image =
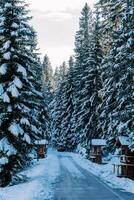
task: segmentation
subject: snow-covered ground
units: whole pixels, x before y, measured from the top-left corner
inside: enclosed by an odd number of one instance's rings
[[[113,167],[112,162],[107,163],[109,164],[101,165],[93,163],[90,161],[82,157],[81,155],[72,153],[72,155],[71,155],[74,161],[83,168],[87,170],[95,175],[99,177],[106,183],[111,187],[114,188],[122,189],[128,192],[134,193],[134,180],[132,180],[125,178],[120,178],[116,176],[113,172]]]
[[[113,171],[113,167],[111,163],[104,165],[99,165],[91,162],[80,155],[75,153],[63,153],[55,152],[54,150],[50,150],[48,154],[47,158],[41,160],[37,162],[37,161],[25,171],[21,172],[21,174],[26,175],[28,179],[25,183],[21,183],[17,185],[11,186],[4,188],[0,188],[0,200],[53,200],[55,193],[55,185],[57,184],[61,174],[68,174],[68,179],[72,185],[75,180],[78,180],[78,184],[85,183],[85,181],[90,179],[90,185],[92,177],[85,172],[87,171],[97,176],[112,188],[121,189],[134,194],[134,181],[124,178],[119,178],[114,175]],[[63,181],[65,181],[65,185],[69,186],[71,184],[67,184],[67,178],[63,176]],[[86,170],[83,174],[81,169]],[[131,198],[133,200],[133,194]],[[80,200],[85,200],[84,198]],[[75,166],[78,165],[79,167]],[[94,182],[95,185],[95,179]],[[61,185],[62,187],[62,182]],[[67,188],[70,189],[72,188]]]
[[[71,173],[74,178],[76,177],[83,178],[84,178],[83,174],[81,174],[79,170],[75,167],[71,161],[66,157],[64,158],[63,156],[62,161],[62,165]]]
[[[0,188],[0,200],[38,200],[45,199],[47,200],[52,199],[54,191],[53,188],[53,184],[56,180],[56,179],[59,175],[59,164],[57,156],[55,156],[55,152],[53,150],[53,153],[49,152],[49,154],[47,158],[43,159],[38,162],[35,161],[34,165],[32,167],[25,171],[20,174],[22,174],[27,176],[28,177],[28,181],[26,183],[20,184],[14,186],[10,186],[5,188]]]

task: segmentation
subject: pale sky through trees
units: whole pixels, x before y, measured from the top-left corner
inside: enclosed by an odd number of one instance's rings
[[[38,39],[40,51],[43,55],[47,53],[50,58],[51,61],[53,66],[54,67],[61,64],[64,60],[68,60],[69,56],[73,54],[74,44],[74,38],[75,34],[78,29],[79,19],[81,10],[86,2],[92,7],[95,0],[27,0],[30,4],[30,9],[32,10],[32,14],[33,18],[32,23],[38,34]]]

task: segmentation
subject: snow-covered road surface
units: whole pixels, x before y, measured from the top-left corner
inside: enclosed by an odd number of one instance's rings
[[[63,153],[50,150],[48,154],[47,158],[43,159],[38,162],[35,161],[34,165],[21,173],[28,177],[28,181],[20,184],[4,188],[0,188],[0,200],[134,200],[134,194],[123,191],[121,191],[121,188],[131,192],[131,190],[134,191],[134,181],[126,179],[121,179],[117,178],[113,175],[110,176],[111,172],[106,172],[109,170],[109,166],[97,165],[83,158],[79,155],[72,153]],[[109,175],[112,180],[111,183],[115,178],[115,185],[111,184],[112,188],[108,186],[110,180],[108,179]],[[124,184],[126,181],[126,185]],[[106,177],[108,180],[107,182]]]
[[[55,193],[54,200],[132,200],[134,199],[134,195],[133,194],[121,192],[120,190],[116,190],[111,188],[100,180],[100,179],[95,176],[85,169],[80,166],[75,160],[74,162],[73,156],[64,153],[60,153],[58,156],[60,164],[60,177],[59,177],[57,182],[55,185]]]

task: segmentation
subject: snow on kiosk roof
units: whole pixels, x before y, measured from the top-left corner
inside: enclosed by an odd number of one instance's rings
[[[92,145],[99,146],[105,146],[106,144],[106,140],[102,139],[92,139],[91,142]]]
[[[124,146],[129,146],[129,138],[126,136],[120,136],[117,138],[116,145],[119,141],[121,145]]]
[[[47,145],[48,143],[48,141],[44,139],[42,140],[38,140],[34,143],[37,145]]]

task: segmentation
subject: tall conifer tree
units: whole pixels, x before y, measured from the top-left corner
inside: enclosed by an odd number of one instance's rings
[[[83,75],[85,68],[89,66],[88,62],[89,58],[90,50],[90,38],[92,30],[93,21],[92,17],[92,13],[87,3],[84,7],[82,10],[80,19],[79,24],[79,31],[77,31],[75,41],[75,64],[73,72],[74,76],[74,82],[75,86],[74,91],[74,104],[73,123],[73,130],[77,136],[78,140],[82,140],[80,138],[83,132],[84,125],[84,121],[78,120],[81,116],[81,112],[83,104],[81,101],[82,98],[84,98],[85,93],[82,93],[82,91],[85,87],[83,77],[84,79]]]
[[[133,141],[133,122],[134,116],[133,109],[133,98],[132,93],[134,88],[133,79],[133,66],[134,60],[133,56],[134,46],[134,28],[133,23],[134,19],[133,8],[133,1],[129,0],[124,0],[123,2],[125,6],[124,10],[121,15],[122,17],[120,27],[117,31],[114,32],[113,37],[113,43],[110,52],[104,60],[103,62],[103,66],[105,70],[102,75],[104,83],[103,86],[103,99],[102,112],[100,118],[101,119],[103,132],[105,137],[109,139],[110,141],[115,138],[119,135],[126,135],[130,136]],[[132,141],[132,149],[134,143]],[[104,75],[107,73],[107,76]]]
[[[3,186],[8,183],[6,183],[7,172],[8,173],[8,177],[12,175],[12,172],[21,167],[29,158],[29,154],[32,150],[34,140],[39,137],[41,133],[35,125],[36,118],[33,118],[33,112],[35,113],[39,107],[37,101],[34,100],[40,95],[37,91],[33,84],[35,76],[33,69],[37,63],[37,60],[34,56],[33,50],[35,46],[35,39],[36,41],[35,33],[33,29],[28,23],[31,18],[32,17],[28,17],[27,4],[22,0],[2,0],[0,3],[0,59],[0,122],[0,171],[2,175],[0,175],[1,183]]]
[[[68,71],[62,83],[62,88],[63,86],[62,93],[62,97],[60,97],[62,102],[62,104],[61,111],[62,109],[61,115],[61,119],[62,119],[60,127],[61,127],[60,140],[60,146],[64,149],[69,151],[74,149],[76,147],[76,143],[77,139],[73,133],[72,128],[72,122],[73,108],[74,110],[73,103],[73,88],[74,90],[73,83],[73,70],[74,64],[73,57],[70,57],[69,64],[69,66]]]

